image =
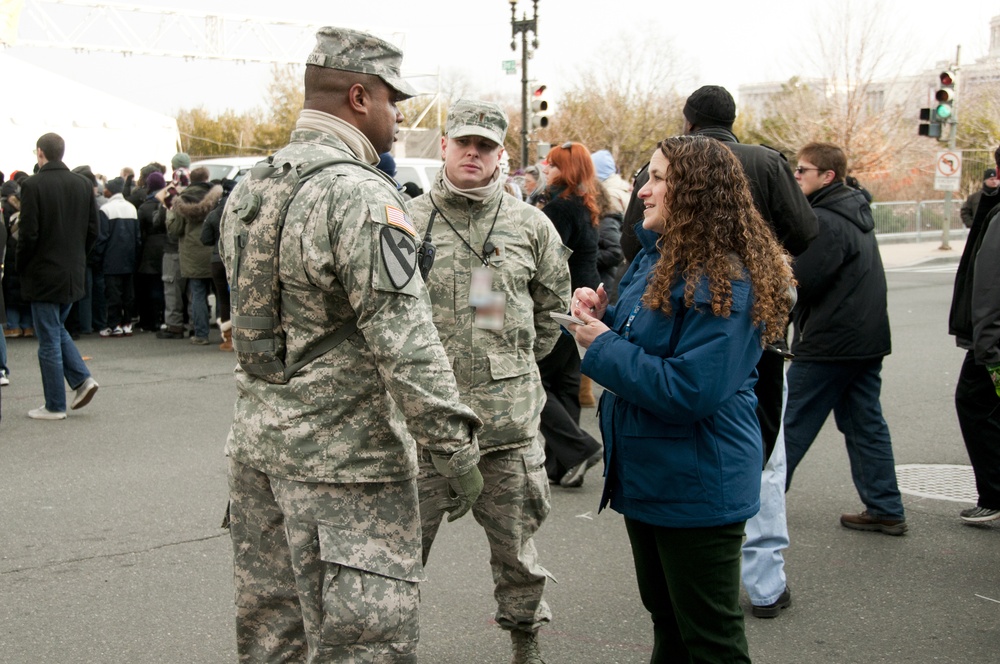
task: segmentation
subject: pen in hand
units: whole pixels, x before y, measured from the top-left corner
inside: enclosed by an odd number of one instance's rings
[[[600,296],[599,294],[604,285],[604,282],[601,282],[595,290],[595,293],[597,293],[599,298]],[[596,310],[596,308],[594,307],[590,307],[590,311],[592,312]]]

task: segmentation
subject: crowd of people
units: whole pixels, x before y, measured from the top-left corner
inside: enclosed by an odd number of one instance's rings
[[[220,350],[232,352],[229,316],[229,288],[218,252],[219,219],[233,181],[209,182],[207,168],[190,169],[191,161],[186,153],[177,153],[171,161],[170,174],[166,166],[155,161],[141,168],[137,179],[129,166],[112,179],[93,173],[89,166],[76,166],[68,175],[89,186],[86,206],[94,208],[96,221],[93,244],[86,244],[81,297],[72,296],[64,326],[72,341],[91,334],[106,338],[126,338],[138,332],[150,332],[162,339],[189,339],[194,345],[208,345],[209,327],[220,329]],[[26,172],[16,171],[0,187],[0,205],[4,225],[2,234],[6,247],[2,284],[3,352],[0,356],[0,384],[10,384],[10,369],[6,363],[6,340],[36,338],[38,324],[32,310],[33,294],[25,288],[25,277],[15,264],[21,246],[35,241],[36,227],[24,224],[36,211],[31,202],[25,212],[23,186],[31,178]],[[215,317],[211,321],[209,294],[214,295]],[[44,169],[35,167],[36,175]]]
[[[214,292],[223,350],[237,352],[236,400],[228,444],[230,501],[226,519],[233,545],[237,643],[241,661],[416,661],[420,581],[443,524],[471,513],[488,538],[498,626],[510,633],[512,664],[543,664],[538,631],[553,619],[544,591],[549,578],[533,539],[550,512],[551,487],[573,490],[598,463],[606,475],[600,503],[624,516],[642,603],[654,626],[651,662],[750,662],[739,592],[742,579],[756,618],[775,618],[793,602],[782,555],[789,542],[784,499],[796,468],[832,411],[844,439],[862,510],[840,515],[843,528],[900,536],[908,529],[896,479],[891,438],[880,404],[882,359],[891,352],[886,286],[867,194],[851,184],[845,151],[829,142],[801,146],[794,168],[774,149],[742,144],[733,133],[736,104],[725,88],[704,85],[686,99],[683,135],[662,138],[631,185],[620,175],[610,152],[570,141],[555,147],[512,186],[502,165],[509,118],[496,103],[464,99],[450,106],[441,147],[443,166],[429,191],[400,190],[390,152],[402,116],[396,104],[416,93],[400,76],[401,51],[369,34],[323,27],[306,65],[304,105],[288,144],[239,182],[213,182],[181,152],[167,169],[158,163],[108,179],[62,164],[64,143],[55,133],[38,138],[36,175],[16,174],[3,185],[6,338],[37,336],[45,402],[30,418],[65,419],[69,383],[72,410],[88,404],[99,388],[72,342],[78,333],[125,338],[139,329],[198,345],[209,344],[209,294]],[[993,182],[978,198],[955,287],[950,329],[967,353],[955,398],[980,497],[961,517],[972,524],[1000,518],[1000,300],[997,296],[1000,196]],[[601,442],[580,427],[581,409],[598,406]],[[0,353],[0,377],[7,380],[6,353]]]

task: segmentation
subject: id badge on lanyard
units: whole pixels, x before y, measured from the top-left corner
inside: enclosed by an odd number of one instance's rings
[[[469,295],[469,306],[474,309],[474,324],[476,328],[498,330],[503,329],[505,314],[506,302],[505,293],[493,290],[493,271],[487,267],[475,267],[472,272],[472,277]]]

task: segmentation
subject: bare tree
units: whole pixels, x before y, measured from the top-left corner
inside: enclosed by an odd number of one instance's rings
[[[678,93],[678,88],[690,85],[692,77],[668,42],[655,32],[645,31],[646,38],[637,37],[636,33],[622,34],[594,50],[599,54],[579,68],[579,79],[557,103],[550,127],[538,132],[539,136],[550,141],[579,141],[593,151],[608,149],[626,178],[645,163],[658,141],[681,130],[683,97]]]
[[[267,104],[262,114],[266,119],[258,125],[255,134],[255,142],[269,151],[275,151],[287,143],[291,132],[294,128],[299,114],[304,104],[304,91],[302,83],[303,67],[298,64],[272,67],[272,79],[267,88]]]
[[[763,107],[741,119],[743,140],[765,143],[780,150],[791,158],[803,145],[813,141],[832,142],[845,150],[850,169],[877,194],[890,195],[899,184],[913,184],[897,177],[901,173],[908,173],[925,184],[920,175],[928,154],[928,143],[915,134],[916,118],[911,116],[909,101],[920,84],[901,75],[911,49],[901,45],[899,37],[893,32],[894,23],[885,5],[874,3],[859,4],[851,1],[822,7],[816,17],[815,33],[808,40],[813,70],[820,76],[811,78],[795,77],[782,86]]]
[[[469,97],[480,98],[470,91],[473,89],[471,82],[465,73],[454,70],[446,70],[436,76],[423,76],[415,86],[425,93],[403,101],[398,105],[404,116],[406,126],[410,128],[443,128],[446,118],[447,110],[451,103],[460,99]]]
[[[273,78],[267,89],[266,109],[257,108],[241,113],[230,109],[214,115],[201,107],[179,111],[176,117],[184,149],[195,156],[264,155],[274,151],[286,144],[303,104],[303,92],[301,82],[301,66],[275,67],[271,70]]]
[[[255,131],[261,119],[258,111],[240,114],[230,110],[214,116],[201,107],[180,111],[177,116],[178,129],[181,135],[183,149],[195,157],[265,154],[268,148],[255,144]]]
[[[1000,83],[994,82],[977,86],[959,100],[960,107],[958,111],[960,118],[957,142],[964,149],[983,149],[994,150],[1000,142]]]

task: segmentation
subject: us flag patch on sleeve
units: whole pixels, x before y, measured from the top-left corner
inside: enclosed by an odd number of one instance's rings
[[[417,234],[415,227],[407,214],[402,210],[396,207],[390,205],[386,205],[386,218],[389,225],[400,229],[415,237]]]

